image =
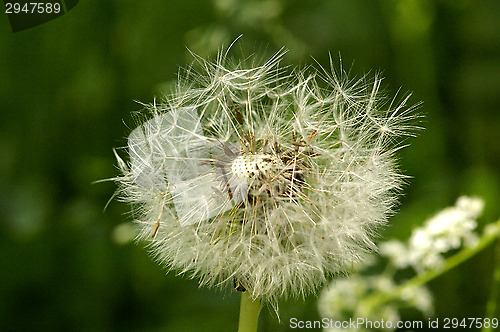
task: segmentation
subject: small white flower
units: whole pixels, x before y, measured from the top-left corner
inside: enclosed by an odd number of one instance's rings
[[[410,263],[409,258],[410,254],[406,245],[406,244],[398,240],[389,240],[380,244],[380,254],[388,258],[389,260],[396,268],[401,269],[406,268]]]
[[[433,302],[433,298],[432,294],[428,288],[424,286],[418,287],[405,287],[402,292],[401,296],[402,300],[410,306],[415,308],[421,312],[425,314],[426,318],[432,315],[434,310]]]
[[[406,97],[400,105],[384,105],[379,94],[380,78],[376,77],[371,84],[364,80],[352,81],[334,74],[298,71],[288,74],[278,65],[284,53],[280,52],[263,64],[258,65],[230,64],[222,54],[214,63],[197,58],[197,64],[184,72],[179,79],[177,90],[160,104],[147,105],[151,118],[133,131],[128,138],[129,163],[118,160],[123,174],[119,179],[121,199],[133,204],[142,238],[150,238],[153,255],[168,267],[199,278],[201,284],[214,285],[229,283],[248,290],[252,296],[275,302],[279,296],[298,295],[303,296],[314,290],[326,280],[327,276],[344,271],[366,253],[375,249],[373,238],[392,211],[403,177],[397,172],[393,154],[398,147],[393,144],[396,137],[410,135],[408,121],[415,118],[410,109],[405,109]]]
[[[484,208],[484,202],[482,199],[475,197],[462,196],[460,197],[459,197],[456,203],[456,207],[469,216],[469,218],[476,219],[480,216],[481,216]]]
[[[444,209],[432,218],[425,222],[424,226],[414,230],[409,242],[409,259],[412,265],[417,271],[421,272],[427,269],[439,267],[444,261],[442,254],[450,250],[459,248],[463,244],[469,246],[474,245],[477,241],[477,235],[473,232],[477,226],[476,218],[481,215],[484,203],[481,199],[462,196],[458,199],[455,206]]]
[[[322,317],[330,317],[340,321],[343,318],[349,318],[355,312],[359,305],[360,300],[369,293],[371,285],[363,278],[357,275],[353,275],[348,278],[336,278],[330,285],[323,289],[319,298],[318,305],[318,309]]]
[[[394,303],[389,303],[375,307],[363,307],[361,304],[364,299],[376,292],[389,293],[397,287],[393,280],[389,276],[385,275],[374,276],[370,277],[358,275],[353,275],[348,278],[342,278],[336,279],[326,288],[322,292],[318,302],[318,309],[321,317],[331,318],[337,321],[347,321],[350,319],[356,320],[358,318],[374,321],[391,321],[395,324],[400,318],[397,305]],[[363,331],[363,329],[349,329],[325,329],[325,331]],[[401,299],[405,304],[409,301],[405,299]]]
[[[424,286],[404,288],[401,295],[397,300],[374,306],[369,302],[363,302],[375,293],[382,297],[386,294],[390,294],[396,290],[399,285],[394,282],[393,275],[385,274],[375,276],[369,276],[353,275],[348,278],[340,278],[336,279],[327,287],[322,292],[318,302],[318,309],[321,317],[331,318],[337,321],[347,321],[350,319],[356,320],[358,318],[374,321],[391,321],[395,330],[396,324],[400,319],[399,308],[404,307],[411,307],[416,309],[427,315],[433,312],[432,295],[428,289]],[[363,331],[363,329],[325,329],[325,331]]]

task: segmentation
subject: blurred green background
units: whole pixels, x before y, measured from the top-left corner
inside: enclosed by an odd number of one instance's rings
[[[115,227],[129,220],[129,206],[113,201],[103,213],[103,209],[116,188],[112,182],[93,184],[96,180],[117,176],[112,148],[123,146],[134,122],[131,113],[141,108],[135,101],[149,102],[161,94],[162,86],[175,79],[178,68],[192,62],[187,48],[205,57],[243,34],[238,46],[247,54],[271,54],[283,46],[289,49],[284,61],[303,67],[316,61],[327,67],[329,52],[356,76],[369,71],[383,71],[387,95],[411,91],[411,103],[425,102],[419,110],[426,115],[425,129],[399,155],[404,173],[413,176],[401,202],[400,213],[392,219],[392,225],[383,234],[383,238],[407,238],[413,229],[436,211],[452,204],[460,194],[474,194],[486,199],[486,208],[480,228],[500,215],[500,1],[443,0],[321,1],[278,0],[150,1],[108,1],[82,1],[72,10],[58,19],[25,31],[12,34],[6,14],[0,16],[0,331],[237,331],[239,296],[232,291],[199,289],[196,281],[168,273],[150,259],[142,245],[117,241]],[[430,284],[435,296],[437,317],[483,317],[491,285],[493,250],[489,250]],[[261,314],[260,331],[289,331],[290,317],[306,320],[318,319],[315,296],[307,299],[280,303],[281,326],[269,309]]]

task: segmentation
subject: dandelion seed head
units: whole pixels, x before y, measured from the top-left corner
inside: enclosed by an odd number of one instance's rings
[[[417,117],[405,105],[407,98],[400,104],[382,104],[379,90],[381,78],[351,80],[342,72],[296,70],[289,73],[280,63],[285,52],[281,51],[263,63],[231,63],[222,52],[214,63],[195,56],[195,64],[181,72],[176,88],[163,102],[146,105],[151,118],[133,130],[128,139],[128,164],[118,159],[122,174],[118,179],[121,200],[132,203],[141,232],[140,238],[149,239],[152,254],[167,267],[198,278],[201,285],[214,286],[236,283],[250,292],[251,296],[275,303],[279,297],[304,296],[314,291],[330,276],[342,273],[375,248],[374,238],[392,212],[404,177],[398,172],[393,153],[399,148],[394,138],[412,135],[410,122]]]

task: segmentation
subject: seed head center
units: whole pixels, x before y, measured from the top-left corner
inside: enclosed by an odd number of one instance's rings
[[[234,159],[231,166],[231,171],[236,177],[248,180],[254,179],[256,180],[272,178],[278,174],[283,167],[283,164],[281,160],[275,156],[270,154],[244,154]]]

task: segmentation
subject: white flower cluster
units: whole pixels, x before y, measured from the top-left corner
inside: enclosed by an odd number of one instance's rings
[[[384,274],[373,276],[363,276],[358,274],[345,278],[338,279],[329,286],[322,292],[318,303],[318,307],[321,317],[326,317],[335,319],[335,321],[348,321],[351,319],[363,318],[371,321],[377,321],[392,322],[384,326],[392,326],[394,330],[401,319],[398,309],[399,307],[414,308],[427,315],[432,314],[433,310],[432,299],[432,295],[428,289],[423,286],[406,289],[399,300],[397,305],[393,302],[375,306],[366,305],[362,305],[364,299],[375,293],[385,294],[394,291],[398,286],[390,275]],[[325,329],[325,331],[365,331],[358,327],[356,328],[337,328]]]
[[[425,285],[417,286],[410,282],[406,284],[396,283],[395,278],[398,271],[411,266],[418,274],[440,266],[445,260],[443,254],[453,249],[457,249],[462,246],[471,246],[477,243],[478,236],[473,232],[477,225],[476,220],[481,214],[485,203],[481,199],[463,196],[458,199],[455,206],[444,209],[425,222],[423,226],[415,229],[407,244],[397,240],[390,240],[380,244],[380,254],[388,259],[388,265],[381,274],[377,275],[364,276],[360,274],[344,278],[335,279],[321,294],[318,305],[321,317],[329,317],[338,320],[346,320],[360,317],[376,321],[382,320],[394,322],[400,321],[399,308],[403,307],[416,309],[428,317],[433,311],[433,303],[432,294]],[[376,259],[361,265],[360,269],[365,271],[369,268],[377,264]]]
[[[379,94],[380,78],[375,77],[371,84],[364,79],[351,81],[334,73],[295,71],[288,75],[279,64],[285,52],[280,52],[263,64],[231,64],[222,53],[214,63],[200,59],[180,76],[177,89],[162,102],[146,106],[151,117],[131,133],[128,139],[129,162],[117,159],[123,175],[117,178],[121,199],[132,204],[143,238],[150,238],[153,255],[168,267],[199,278],[200,283],[213,286],[227,283],[234,284],[237,290],[248,290],[253,298],[259,297],[274,303],[279,296],[304,295],[314,290],[325,281],[327,276],[341,272],[375,247],[372,240],[378,229],[385,224],[396,201],[396,195],[403,178],[396,170],[393,154],[399,147],[393,143],[395,138],[411,134],[412,109],[405,108],[406,97],[399,105],[384,105]]]
[[[399,268],[403,268],[407,266],[411,266],[418,272],[422,272],[429,269],[441,266],[444,261],[443,254],[453,249],[457,249],[463,245],[468,246],[474,245],[477,241],[477,235],[474,231],[477,226],[476,220],[481,214],[484,206],[484,202],[478,198],[462,196],[457,201],[455,206],[447,208],[441,211],[433,217],[425,222],[423,226],[413,230],[408,246],[398,241],[390,241],[381,245],[381,254],[388,256],[395,266]]]

